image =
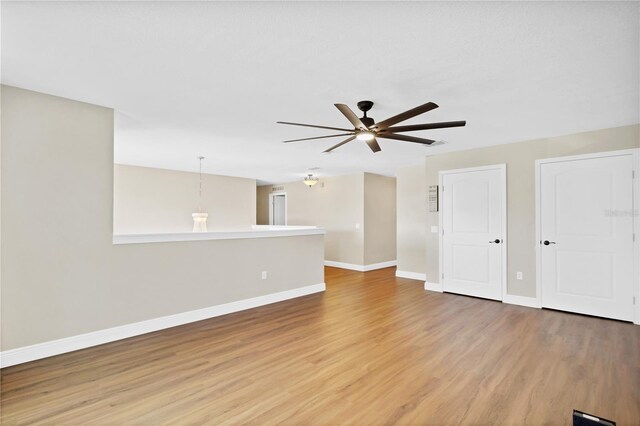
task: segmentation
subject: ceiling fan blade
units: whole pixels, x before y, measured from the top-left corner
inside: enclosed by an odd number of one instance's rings
[[[376,137],[381,138],[391,139],[410,142],[423,144],[430,145],[435,143],[436,141],[428,139],[404,135],[400,135],[383,133],[379,133]]]
[[[335,145],[324,151],[322,152],[326,153],[330,152],[335,149],[355,139],[355,136],[351,136],[351,137]]]
[[[353,125],[356,129],[367,130],[368,128],[362,122],[348,106],[344,104],[334,104],[340,111]]]
[[[353,135],[353,131],[352,133],[348,133],[338,134],[324,136],[305,138],[292,140],[288,140],[282,142],[287,143],[300,141],[304,141],[318,139],[329,138],[341,136],[346,136]]]
[[[429,102],[409,110],[387,119],[383,121],[375,124],[379,130],[380,129],[387,128],[395,124],[406,120],[434,109],[439,107],[438,105],[432,102]]]
[[[332,127],[316,125],[298,123],[278,121],[277,123],[280,124],[292,125],[299,126],[316,128],[334,130],[352,132],[353,130],[354,129],[349,129]]]
[[[450,122],[443,122],[422,124],[401,126],[390,127],[384,130],[394,133],[414,131],[445,128],[466,126],[466,121],[452,121]]]
[[[381,151],[381,148],[375,138],[374,138],[371,140],[366,142],[370,149],[375,153]]]

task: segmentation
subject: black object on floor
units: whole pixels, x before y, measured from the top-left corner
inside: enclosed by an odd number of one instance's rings
[[[594,426],[598,425],[615,426],[616,422],[579,411],[574,409],[573,412],[573,426]]]

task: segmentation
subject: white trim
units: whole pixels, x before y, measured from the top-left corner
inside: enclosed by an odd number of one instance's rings
[[[288,200],[287,193],[284,191],[276,191],[278,192],[273,192],[269,193],[269,225],[273,225],[273,197],[279,195],[284,195],[285,197],[285,227],[288,223]]]
[[[334,267],[344,269],[352,270],[362,272],[364,272],[364,266],[362,265],[352,264],[348,263],[340,262],[325,260],[324,262],[324,266]]]
[[[0,353],[0,367],[6,367],[48,357],[152,332],[206,319],[282,301],[325,291],[326,287],[325,283],[321,283],[237,301],[139,322],[60,339],[24,347],[4,351]]]
[[[630,148],[632,149],[627,149],[611,151],[598,152],[587,154],[583,154],[567,156],[553,157],[540,159],[536,160],[536,165],[545,163],[562,162],[580,160],[609,157],[631,155],[637,155],[640,149],[636,148]]]
[[[443,288],[441,282],[435,283],[431,283],[425,280],[424,285],[424,289],[426,290],[443,293]]]
[[[640,216],[633,216],[635,239],[634,248],[634,274],[637,284],[635,291],[635,300],[636,308],[634,324],[640,325]],[[632,209],[636,212],[640,212],[640,149],[634,149],[632,153],[634,166],[634,179],[633,183],[634,187],[634,197]]]
[[[541,199],[540,194],[540,160],[536,160],[534,168],[535,168],[535,233],[534,248],[536,267],[536,280],[535,278],[537,304],[542,306],[541,299],[541,272],[540,249],[541,233],[539,224],[541,220],[540,203]]]
[[[325,234],[325,230],[321,228],[309,226],[310,227],[269,227],[261,228],[257,226],[251,230],[241,231],[213,232],[192,233],[142,234],[113,235],[113,245],[126,244],[157,243],[166,242],[177,242],[194,241],[217,240],[242,239],[313,235],[318,235]]]
[[[396,260],[378,263],[374,264],[364,265],[353,264],[335,261],[325,260],[324,263],[325,266],[334,267],[362,272],[365,272],[380,269],[396,266],[397,262]]]
[[[562,162],[619,156],[632,155],[634,167],[635,177],[633,182],[634,190],[633,210],[637,210],[640,203],[640,148],[629,149],[577,155],[539,159],[535,161],[535,233],[536,237],[535,241],[536,271],[536,297],[538,305],[542,307],[541,282],[541,247],[539,243],[541,240],[541,213],[540,209],[541,205],[541,190],[540,173],[541,165],[547,163]],[[634,276],[636,283],[634,290],[636,305],[634,313],[634,324],[640,325],[640,218],[633,216],[634,230],[636,237],[634,244]]]
[[[397,260],[393,260],[391,261],[383,262],[372,264],[364,265],[364,272],[369,271],[386,268],[393,267],[397,266]]]
[[[405,271],[396,270],[396,274],[395,272],[396,277],[402,278],[413,279],[413,280],[426,281],[426,274],[424,273],[419,273],[415,272]]]
[[[502,242],[501,246],[502,252],[502,277],[501,281],[502,289],[502,300],[504,300],[507,294],[508,283],[507,264],[508,245],[507,224],[508,217],[507,214],[507,180],[506,171],[507,165],[504,163],[494,165],[457,169],[439,171],[438,175],[439,195],[442,198],[438,201],[441,207],[438,212],[439,234],[439,274],[442,276],[444,266],[443,255],[443,213],[444,200],[443,183],[444,175],[472,172],[494,170],[499,170],[501,174],[502,188],[502,200],[501,198],[502,207],[501,211],[502,215]],[[432,290],[435,291],[443,291],[443,280],[441,280],[437,287],[441,290]],[[425,282],[425,290],[427,286]]]
[[[508,294],[504,296],[502,303],[504,303],[541,309],[541,307],[539,302],[536,297],[527,297],[515,295]]]

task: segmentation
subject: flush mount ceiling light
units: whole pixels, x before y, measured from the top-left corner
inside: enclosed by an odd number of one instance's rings
[[[376,122],[373,118],[367,117],[367,112],[374,106],[372,101],[359,101],[356,106],[365,114],[360,118],[345,104],[334,104],[339,111],[347,118],[354,127],[353,129],[279,121],[276,123],[331,130],[342,131],[347,133],[283,141],[285,143],[343,136],[349,136],[348,138],[324,151],[327,153],[355,139],[365,142],[374,153],[381,151],[377,138],[417,143],[431,146],[441,144],[434,140],[405,135],[398,133],[465,126],[467,121],[456,121],[396,126],[396,124],[432,110],[439,107],[435,103],[429,102],[396,115],[380,122]]]
[[[307,177],[304,178],[303,183],[309,187],[311,187],[317,184],[318,182],[318,178],[313,176],[312,174],[308,174]]]

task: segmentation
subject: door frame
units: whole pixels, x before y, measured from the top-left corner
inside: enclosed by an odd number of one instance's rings
[[[271,224],[273,224],[273,209],[274,197],[277,196],[284,195],[285,197],[285,223],[284,227],[288,225],[288,206],[287,193],[284,191],[279,191],[275,192],[269,193],[269,225],[272,226],[276,226]]]
[[[456,174],[470,172],[493,170],[499,170],[502,183],[502,195],[501,200],[502,206],[501,213],[503,218],[502,223],[502,279],[501,290],[503,303],[507,296],[507,250],[508,246],[507,225],[507,178],[506,173],[507,165],[504,163],[493,165],[438,171],[438,181],[441,197],[444,198],[443,184],[444,176],[450,174]],[[442,278],[444,271],[443,229],[442,227],[443,223],[444,203],[438,200],[440,208],[438,213],[439,239],[439,278],[437,287],[428,289],[435,291],[443,292],[444,285]]]
[[[542,307],[542,287],[541,278],[542,274],[541,255],[541,220],[541,166],[548,163],[574,161],[589,159],[631,155],[633,163],[633,189],[632,212],[633,229],[635,237],[633,245],[633,256],[634,262],[633,269],[635,285],[634,286],[634,298],[635,302],[634,313],[634,324],[640,324],[640,219],[635,212],[637,212],[640,206],[640,187],[639,183],[640,157],[640,148],[629,149],[586,154],[539,159],[535,161],[535,243],[536,269],[536,300],[538,307]]]

